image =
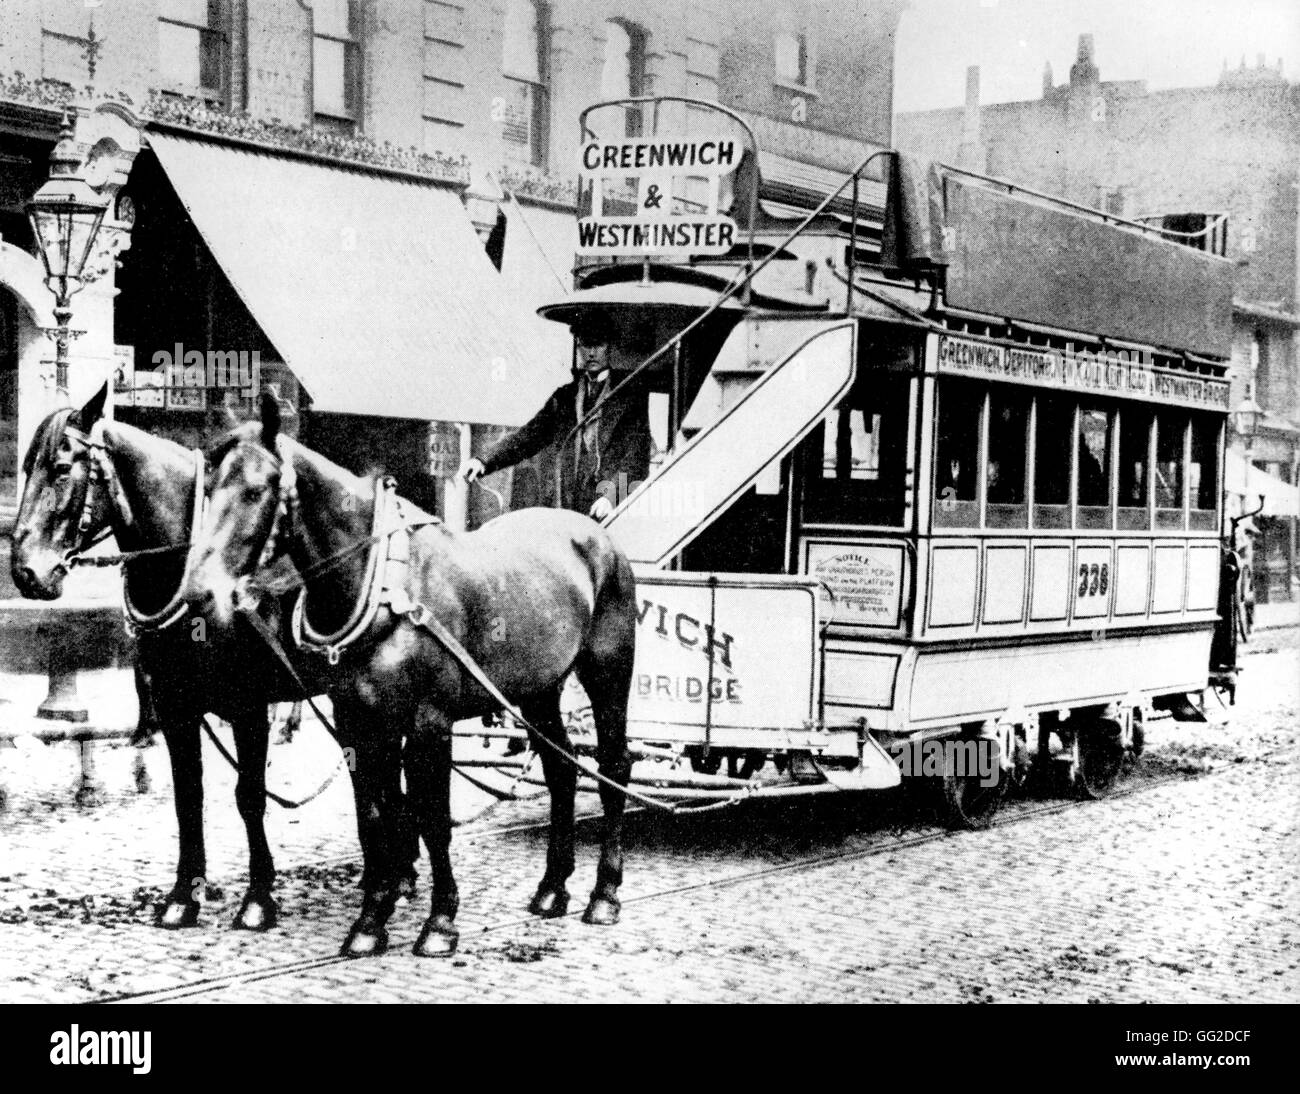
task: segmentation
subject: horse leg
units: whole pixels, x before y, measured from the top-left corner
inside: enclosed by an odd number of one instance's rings
[[[349,704],[336,700],[335,711],[340,741],[354,756],[352,777],[359,837],[364,863],[362,878],[363,899],[361,912],[348,931],[340,952],[345,956],[368,956],[383,953],[389,945],[386,924],[396,906],[397,892],[392,854],[394,848],[392,814],[394,807],[400,809],[402,802],[393,800],[396,780],[391,771],[400,763],[400,743],[381,733],[382,728]]]
[[[546,871],[529,905],[529,912],[544,918],[561,917],[567,913],[569,896],[565,885],[574,868],[574,807],[578,772],[573,763],[539,741],[534,741],[534,747],[539,752],[550,797],[550,821]],[[550,693],[521,705],[521,712],[538,734],[569,752],[569,741],[560,713],[558,688]]]
[[[627,705],[632,673],[632,647],[630,639],[624,648],[600,661],[589,655],[579,660],[576,673],[590,699],[597,732],[597,756],[600,773],[617,785],[599,784],[599,790],[604,816],[604,829],[596,883],[582,919],[589,924],[612,925],[618,922],[622,905],[617,894],[623,878],[622,832],[626,798],[620,787],[626,787],[630,779],[631,761],[627,746]]]
[[[235,794],[237,807],[246,829],[249,849],[249,887],[233,925],[236,929],[263,931],[275,926],[279,910],[271,894],[275,876],[275,869],[264,826],[265,800],[265,777],[269,732],[266,707],[233,718],[231,723],[239,762],[239,772]]]
[[[431,911],[413,948],[416,956],[445,957],[455,953],[458,940],[454,919],[458,909],[458,892],[451,865],[450,852],[451,831],[450,782],[452,751],[451,722],[440,712],[425,709],[420,712],[403,754],[403,765],[416,825],[429,853],[431,869]]]
[[[201,741],[195,715],[168,711],[160,720],[172,770],[174,805],[177,819],[179,853],[176,882],[172,890],[155,909],[155,924],[165,929],[179,929],[196,926],[200,907],[198,898],[206,883],[206,859],[203,828],[203,799]]]
[[[420,856],[420,834],[418,826],[411,818],[411,804],[402,789],[402,772],[407,771],[408,786],[410,779],[409,769],[404,752],[401,768],[396,768],[390,773],[392,782],[388,792],[391,796],[391,800],[400,805],[401,809],[395,809],[394,823],[398,833],[394,851],[397,874],[397,894],[399,899],[414,900],[417,894],[418,868]]]

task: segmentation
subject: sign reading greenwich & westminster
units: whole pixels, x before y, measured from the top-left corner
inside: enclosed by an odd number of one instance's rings
[[[653,138],[587,142],[580,151],[581,174],[592,182],[591,214],[579,220],[578,254],[610,256],[647,255],[719,255],[727,253],[737,241],[737,224],[717,209],[721,179],[736,169],[744,148],[735,139],[716,135],[677,140]],[[706,183],[704,200],[685,201],[688,178]],[[606,203],[616,206],[618,212],[606,212]]]
[[[1028,384],[1058,389],[1137,399],[1197,409],[1225,410],[1229,409],[1229,383],[1225,379],[1192,375],[1152,366],[1139,352],[1119,348],[1101,354],[1084,348],[1069,352],[940,335],[937,362],[939,372]]]

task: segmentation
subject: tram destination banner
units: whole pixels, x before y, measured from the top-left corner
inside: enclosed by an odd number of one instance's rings
[[[938,350],[938,370],[942,372],[1072,391],[1136,399],[1196,409],[1229,410],[1229,382],[1205,376],[1192,376],[1151,366],[1124,350],[1102,355],[1087,350],[1074,353],[941,335]]]
[[[677,139],[655,138],[585,142],[580,151],[580,172],[591,187],[590,214],[579,218],[578,254],[599,256],[716,255],[726,254],[737,242],[736,221],[717,210],[722,179],[737,168],[744,150],[740,141],[720,134]]]

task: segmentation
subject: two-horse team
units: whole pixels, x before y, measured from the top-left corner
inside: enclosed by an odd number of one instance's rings
[[[458,896],[450,861],[452,722],[510,707],[520,714],[540,755],[552,803],[547,863],[529,911],[548,918],[568,912],[567,880],[574,868],[574,803],[578,774],[560,711],[560,689],[572,670],[589,696],[595,721],[605,825],[595,885],[583,918],[608,925],[619,919],[624,793],[630,772],[626,716],[637,622],[633,570],[607,533],[588,517],[561,510],[525,510],[498,518],[473,533],[459,534],[395,496],[390,480],[359,478],[282,434],[276,402],[263,398],[261,420],[236,426],[207,456],[103,416],[105,390],[79,410],[57,410],[40,424],[24,461],[25,486],[13,539],[13,576],[24,596],[55,599],[76,557],[111,531],[122,554],[125,610],[138,636],[138,672],[157,712],[172,766],[179,841],[176,884],[158,908],[158,925],[175,929],[197,922],[196,879],[205,877],[200,722],[211,711],[231,723],[238,752],[237,804],[249,838],[249,887],[234,926],[261,931],[275,924],[274,867],[263,824],[269,702],[326,693],[340,744],[349,755],[364,869],[362,906],[342,949],[358,957],[387,947],[386,925],[423,840],[431,862],[431,910],[413,950],[423,956],[454,953]]]

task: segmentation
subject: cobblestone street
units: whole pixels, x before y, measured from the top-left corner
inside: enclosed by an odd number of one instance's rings
[[[401,904],[392,924],[392,950],[376,960],[346,961],[332,957],[360,903],[353,809],[346,778],[297,813],[268,806],[268,832],[280,869],[281,925],[262,936],[227,929],[242,896],[245,846],[227,765],[205,744],[209,873],[207,898],[198,928],[169,934],[150,925],[150,906],[170,881],[176,839],[164,747],[145,751],[152,789],[136,794],[129,747],[98,749],[104,804],[80,810],[68,801],[77,770],[73,746],[32,744],[0,753],[10,807],[0,822],[0,995],[4,1002],[78,1002],[127,996],[190,1001],[775,1001],[1300,1002],[1300,842],[1300,731],[1297,727],[1300,632],[1293,628],[1258,633],[1227,725],[1156,722],[1145,759],[1109,801],[1085,804],[1043,799],[1009,802],[992,831],[945,836],[903,799],[844,795],[784,805],[762,803],[696,818],[631,817],[622,923],[610,930],[584,926],[578,918],[594,873],[599,824],[581,823],[573,916],[553,922],[532,921],[523,911],[544,863],[543,802],[498,807],[459,828],[452,849],[461,895],[461,950],[451,962],[419,960],[408,952],[424,916],[425,885],[414,905]],[[291,796],[319,786],[338,758],[311,724],[295,744],[273,747],[269,785]]]

